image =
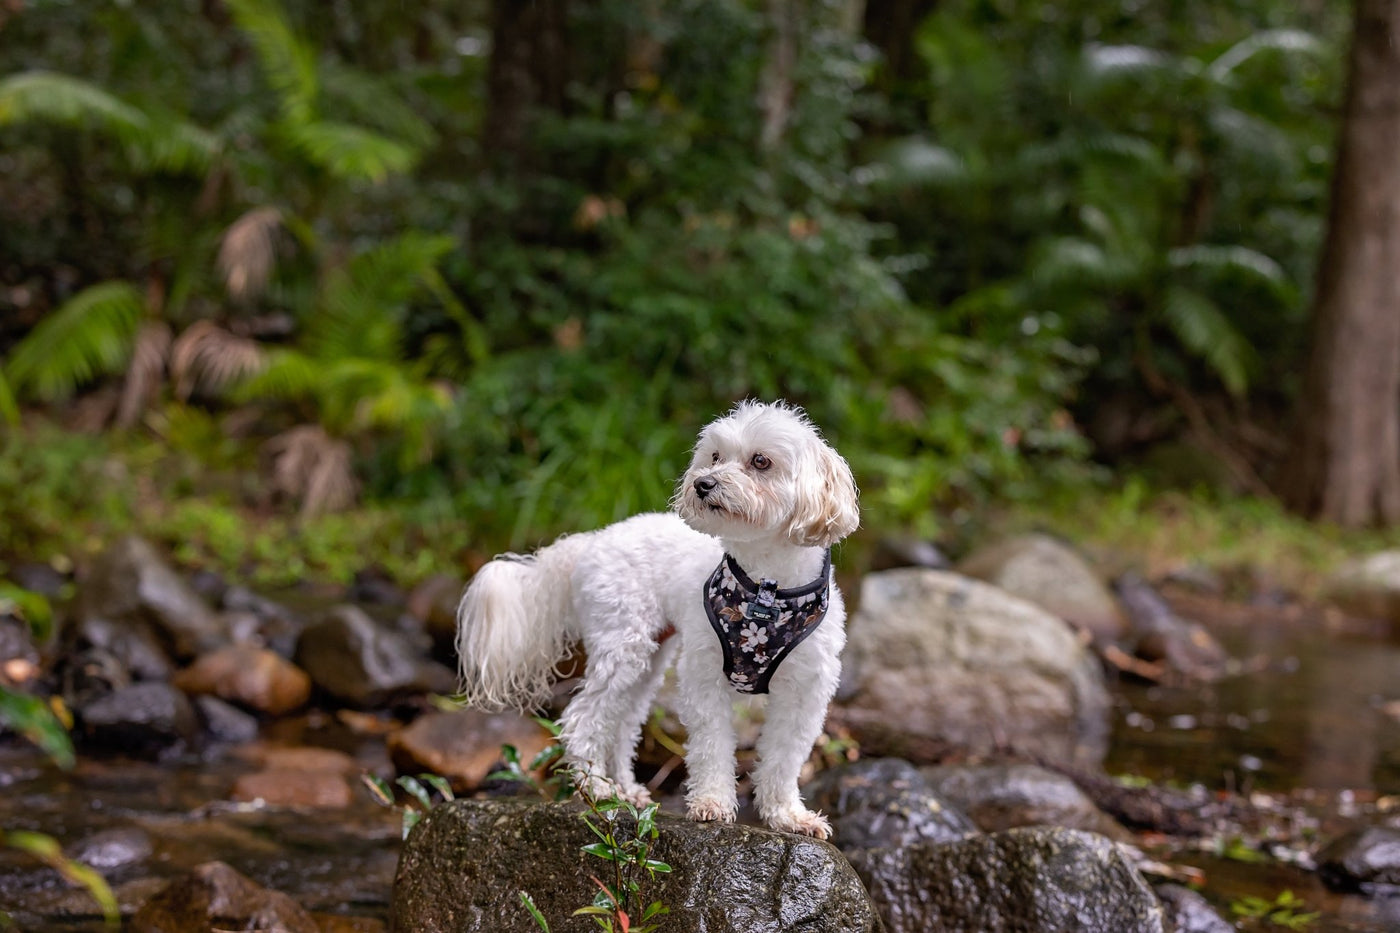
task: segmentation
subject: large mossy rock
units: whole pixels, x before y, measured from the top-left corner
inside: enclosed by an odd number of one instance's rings
[[[1110,702],[1098,661],[1062,620],[993,586],[953,573],[921,569],[900,569],[865,575],[859,609],[851,619],[845,656],[846,677],[833,718],[848,727],[867,753],[900,757],[919,763],[937,762],[956,749],[987,753],[1009,748],[1025,754],[1088,765],[1098,764],[1106,748]]]
[[[556,933],[596,929],[589,919],[570,916],[575,909],[591,903],[598,890],[589,877],[602,873],[608,864],[580,852],[580,847],[596,840],[581,820],[579,805],[460,799],[433,809],[412,832],[402,851],[393,893],[391,929],[400,933],[480,933],[535,929],[520,901],[519,892],[528,892]],[[879,930],[874,909],[853,870],[833,846],[807,838],[748,827],[693,823],[678,817],[662,816],[651,856],[672,865],[673,872],[642,883],[644,901],[661,900],[670,910],[662,927],[670,933],[776,933],[797,929],[810,933],[858,933]]]
[[[897,849],[881,848],[847,853],[866,886],[889,933],[1084,933],[1089,930],[1117,933],[1164,933],[1163,909],[1149,885],[1109,839],[1076,830],[1038,827],[1018,829],[941,844],[917,843]]]

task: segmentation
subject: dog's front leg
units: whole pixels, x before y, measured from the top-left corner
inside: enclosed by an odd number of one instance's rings
[[[822,814],[809,810],[802,801],[798,787],[800,772],[822,730],[828,698],[835,679],[828,670],[834,665],[824,665],[815,670],[804,670],[797,664],[787,671],[780,671],[771,684],[764,725],[757,742],[758,762],[754,770],[755,804],[764,823],[773,829],[827,839],[830,834],[830,825]]]
[[[716,652],[696,649],[684,644],[677,665],[678,710],[688,735],[685,759],[688,773],[687,792],[687,815],[691,820],[733,822],[737,813],[736,764],[736,741],[733,723],[733,694],[724,676]]]

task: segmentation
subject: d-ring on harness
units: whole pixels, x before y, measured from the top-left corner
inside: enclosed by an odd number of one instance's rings
[[[724,651],[724,673],[738,693],[766,694],[771,677],[785,657],[824,620],[829,605],[831,567],[830,552],[824,551],[822,569],[817,579],[801,587],[779,590],[776,581],[764,579],[756,585],[728,552],[708,579],[704,589],[705,609]]]

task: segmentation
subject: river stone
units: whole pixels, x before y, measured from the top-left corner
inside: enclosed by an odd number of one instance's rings
[[[1328,885],[1338,890],[1370,892],[1400,887],[1400,830],[1379,826],[1373,826],[1354,830],[1334,840],[1319,851],[1316,857],[1319,874]]]
[[[915,766],[901,759],[887,758],[862,760],[825,771],[803,789],[808,806],[824,811],[831,819],[834,842],[843,850],[881,846],[900,846],[922,840],[937,842],[951,841],[978,832],[978,827],[960,810],[931,788]]]
[[[311,695],[311,680],[307,674],[272,650],[246,645],[230,645],[202,655],[188,668],[179,672],[173,680],[174,684],[192,695],[210,694],[274,716],[290,712],[304,705]]]
[[[521,762],[526,765],[543,749],[554,742],[553,736],[532,719],[516,713],[487,714],[473,709],[450,712],[431,711],[419,717],[406,727],[390,734],[387,743],[391,759],[400,773],[430,772],[448,778],[456,790],[464,792],[477,789],[501,761],[503,745],[512,745],[517,751]]]
[[[444,666],[422,659],[405,636],[379,625],[359,608],[348,604],[335,607],[320,620],[308,626],[302,633],[297,646],[296,659],[319,689],[339,700],[358,707],[375,707],[399,695],[417,692],[451,693],[456,687],[455,674]]]
[[[133,825],[103,830],[86,837],[65,850],[66,857],[104,873],[108,873],[146,860],[153,854],[154,848],[150,836],[143,830]]]
[[[424,623],[427,633],[433,639],[434,651],[441,657],[454,657],[457,625],[456,614],[465,584],[459,577],[446,574],[435,574],[415,587],[408,596],[406,610]]]
[[[100,615],[89,615],[78,619],[65,631],[65,640],[71,652],[93,647],[103,649],[117,659],[136,680],[167,680],[173,672],[173,666],[162,645],[149,623],[143,620],[130,618],[120,623]]]
[[[1113,842],[1103,837],[1070,829],[1038,827],[1018,829],[941,844],[923,842],[900,848],[858,850],[846,853],[870,892],[888,933],[1080,933],[1084,931],[1112,931],[1116,933],[1165,933],[1162,907],[1144,879]]]
[[[1154,886],[1154,890],[1163,906],[1168,933],[1235,933],[1235,926],[1220,916],[1202,895],[1183,885],[1165,883]]]
[[[169,684],[143,681],[99,696],[76,711],[83,735],[90,745],[141,757],[157,756],[182,750],[196,740],[199,732],[197,717],[191,704],[182,692]]]
[[[951,765],[925,768],[921,773],[930,786],[957,807],[961,808],[982,831],[995,832],[1022,826],[1047,825],[1090,831],[1121,841],[1129,841],[1132,835],[1108,815],[1101,811],[1071,779],[1057,772],[1032,764]]]
[[[253,716],[215,696],[196,696],[193,701],[204,728],[204,734],[214,742],[237,744],[251,742],[258,737],[260,729],[258,720]]]
[[[230,930],[276,930],[280,933],[318,933],[318,928],[312,917],[285,894],[263,888],[224,863],[215,861],[199,865],[188,874],[173,881],[143,905],[132,918],[130,929],[135,933],[212,933]]]
[[[118,539],[98,558],[79,590],[76,615],[79,619],[96,616],[121,624],[133,620],[143,620],[153,625],[168,642],[177,657],[188,658],[220,646],[228,640],[224,622],[161,557],[150,543],[139,537],[127,536]]]
[[[571,917],[573,910],[591,903],[598,890],[590,878],[607,866],[579,848],[597,840],[580,819],[580,805],[461,799],[435,807],[412,831],[402,850],[392,897],[391,929],[403,933],[468,933],[534,929],[517,893],[523,891],[532,897],[556,933],[596,929],[589,919]],[[641,898],[648,903],[660,899],[670,910],[663,923],[668,933],[776,933],[798,929],[810,933],[858,933],[878,930],[878,921],[858,878],[834,846],[808,838],[744,826],[692,822],[665,814],[658,819],[659,837],[652,845],[650,856],[668,863],[674,871],[642,882]]]
[[[230,795],[232,800],[249,803],[258,802],[268,807],[294,809],[342,809],[354,802],[353,790],[345,777],[336,771],[292,769],[269,769],[240,776],[235,782]]]
[[[1400,632],[1400,549],[1378,552],[1346,561],[1333,572],[1322,587],[1323,598],[1349,614],[1362,617],[1390,621]]]
[[[1008,539],[977,550],[955,568],[961,573],[985,581],[1037,605],[1074,626],[1090,633],[1097,643],[1116,642],[1125,632],[1125,621],[1112,594],[1098,575],[1075,550],[1059,540],[1044,534],[1031,534]]]
[[[1092,766],[1103,759],[1109,726],[1109,700],[1098,661],[1058,617],[992,586],[954,573],[920,569],[899,569],[865,575],[861,588],[860,607],[851,620],[845,656],[847,688],[832,720],[847,727],[866,753],[896,756],[923,763],[936,762],[957,748],[986,753],[1010,748],[1027,754]]]
[[[283,605],[243,586],[234,585],[227,588],[222,595],[221,605],[227,612],[251,614],[257,621],[255,628],[260,641],[281,656],[290,658],[294,654],[297,641],[306,621],[297,613]]]

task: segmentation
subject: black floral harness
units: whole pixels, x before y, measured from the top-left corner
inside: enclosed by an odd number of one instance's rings
[[[747,694],[767,694],[770,678],[787,655],[823,622],[829,605],[831,564],[829,548],[824,554],[822,570],[816,580],[801,587],[779,590],[776,581],[764,579],[756,585],[728,553],[708,578],[704,590],[705,609],[724,651],[724,673],[736,691]]]

